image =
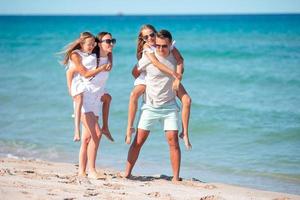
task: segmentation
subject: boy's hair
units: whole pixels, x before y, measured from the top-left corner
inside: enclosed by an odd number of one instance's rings
[[[156,36],[159,38],[164,39],[166,38],[169,39],[170,42],[172,42],[172,37],[171,33],[167,30],[162,29],[161,31],[160,29],[159,33],[158,31]]]

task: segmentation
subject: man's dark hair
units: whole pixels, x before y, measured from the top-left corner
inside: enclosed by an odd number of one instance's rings
[[[171,33],[167,30],[161,29],[163,30],[158,31],[156,36],[159,38],[163,39],[168,38],[171,43],[172,41],[172,37]]]

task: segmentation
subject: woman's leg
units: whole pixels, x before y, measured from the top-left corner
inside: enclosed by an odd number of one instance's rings
[[[191,104],[191,99],[189,95],[187,93],[185,89],[181,83],[179,86],[179,89],[177,95],[180,100],[181,100],[182,104],[182,129],[183,129],[180,135],[180,139],[181,137],[184,141],[186,147],[189,151],[192,147],[192,146],[189,140],[189,135],[188,131],[189,123],[190,112]]]
[[[138,105],[138,99],[145,91],[146,86],[141,84],[142,85],[139,85],[135,86],[130,95],[129,105],[128,110],[128,122],[127,127],[125,140],[126,144],[130,144],[131,140],[131,135],[135,132],[135,128],[134,130],[133,125],[137,109]]]
[[[80,127],[81,111],[83,101],[83,97],[82,94],[79,94],[75,96],[74,97],[73,99],[75,104],[75,108],[74,125],[75,125],[74,136],[73,141],[80,141]]]
[[[113,137],[112,137],[108,127],[108,119],[109,115],[110,103],[112,98],[111,95],[110,95],[106,93],[107,94],[104,94],[101,98],[102,103],[103,101],[102,110],[102,119],[103,121],[102,132],[109,140],[113,142],[114,141]]]
[[[86,172],[87,158],[87,154],[88,144],[91,138],[90,134],[84,126],[83,127],[82,132],[82,136],[81,145],[79,153],[79,169],[78,176],[86,176]]]
[[[83,124],[86,130],[90,135],[91,138],[88,143],[87,150],[87,155],[89,170],[89,177],[94,178],[98,178],[98,175],[96,169],[96,159],[99,143],[101,136],[101,132],[100,128],[98,124],[98,118],[91,112],[87,113],[85,113],[82,118]]]

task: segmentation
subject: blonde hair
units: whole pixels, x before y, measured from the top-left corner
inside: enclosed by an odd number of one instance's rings
[[[91,38],[95,39],[95,37],[92,33],[88,32],[84,32],[80,33],[80,34],[79,38],[74,41],[68,45],[67,46],[65,51],[64,52],[64,58],[62,63],[65,65],[67,64],[73,51],[77,49],[81,49],[81,45],[85,42],[86,39]]]
[[[143,25],[140,29],[138,36],[137,47],[137,51],[136,55],[138,60],[142,57],[143,50],[143,46],[146,42],[143,39],[142,31],[145,29],[149,29],[153,31],[155,33],[157,33],[156,29],[154,28],[155,27],[149,24],[145,24],[147,25]]]

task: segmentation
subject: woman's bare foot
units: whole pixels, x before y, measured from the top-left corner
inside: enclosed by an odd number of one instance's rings
[[[182,139],[183,139],[187,150],[191,150],[192,148],[192,146],[186,133],[185,135],[182,131],[181,134],[178,136]]]
[[[132,128],[127,128],[127,130],[125,138],[125,142],[126,144],[130,144],[131,142],[131,137],[134,132],[135,132],[135,128],[131,127]]]
[[[106,176],[95,171],[94,172],[90,172],[88,175],[88,178],[99,180],[100,179],[104,179],[105,181],[106,177]]]
[[[112,137],[110,132],[108,128],[104,127],[102,128],[102,132],[111,142],[115,142],[114,141],[113,137]]]
[[[80,129],[79,131],[75,131],[74,134],[74,136],[73,141],[76,142],[80,141]]]

